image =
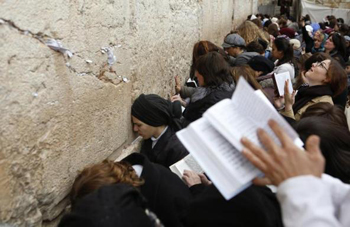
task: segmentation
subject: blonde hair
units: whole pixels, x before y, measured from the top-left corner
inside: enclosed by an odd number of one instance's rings
[[[264,33],[257,25],[250,21],[244,21],[237,29],[237,33],[245,40],[246,44],[248,44],[253,41],[258,40],[256,39],[260,38],[264,40],[268,43],[269,43],[269,39],[268,41]]]

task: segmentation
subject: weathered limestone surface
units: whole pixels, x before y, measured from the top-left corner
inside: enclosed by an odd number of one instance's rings
[[[51,221],[60,215],[68,203],[67,194],[78,170],[89,164],[100,161],[110,156],[117,157],[128,150],[128,146],[134,138],[131,128],[130,107],[133,99],[141,93],[156,93],[166,97],[173,89],[173,76],[179,75],[185,78],[188,74],[193,44],[200,39],[207,39],[219,44],[234,25],[256,10],[256,1],[206,0],[118,0],[57,0],[53,1],[33,0],[0,1],[0,182],[0,225],[6,223],[16,226],[32,226],[53,225]],[[44,42],[50,38],[59,40],[63,45],[74,53],[72,58],[51,49]],[[116,57],[116,61],[110,68],[107,64],[107,53],[101,53],[101,47],[110,47]]]

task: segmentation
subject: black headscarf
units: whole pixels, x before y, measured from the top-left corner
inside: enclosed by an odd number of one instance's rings
[[[328,95],[332,97],[333,93],[329,85],[319,85],[315,86],[304,86],[300,87],[297,94],[295,98],[295,104],[293,105],[293,109],[294,113],[295,113],[310,101],[315,98],[318,97],[326,95]]]
[[[180,119],[182,114],[181,109],[181,103],[178,101],[173,102],[164,99],[157,95],[153,94],[149,94],[147,95],[141,94],[133,103],[131,112],[132,116],[149,125],[155,127],[166,125],[177,131],[181,129],[181,124]]]

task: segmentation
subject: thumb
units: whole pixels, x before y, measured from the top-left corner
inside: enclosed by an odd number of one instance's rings
[[[288,78],[285,82],[284,90],[285,94],[289,94],[289,90],[288,86],[289,82],[289,80]]]
[[[315,135],[310,135],[306,142],[306,149],[309,153],[311,155],[323,155],[321,154],[320,145],[320,139],[319,137]]]

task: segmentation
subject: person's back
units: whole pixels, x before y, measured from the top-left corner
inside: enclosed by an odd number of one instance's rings
[[[186,226],[191,227],[225,227],[229,226],[242,227],[253,227],[257,226],[262,227],[283,227],[280,210],[276,197],[271,191],[271,190],[265,187],[251,186],[230,200],[225,200],[216,188],[212,185],[209,185],[202,193],[197,196],[191,205],[186,220]]]

